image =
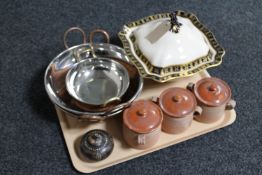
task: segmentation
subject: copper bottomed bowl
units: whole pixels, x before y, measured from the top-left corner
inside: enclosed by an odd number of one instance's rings
[[[57,56],[51,61],[46,70],[44,80],[45,88],[48,95],[51,101],[58,107],[67,114],[72,117],[88,119],[93,120],[102,120],[108,117],[114,116],[122,111],[131,104],[142,91],[143,84],[143,80],[135,66],[131,64],[124,50],[118,46],[107,43],[92,44],[83,42],[85,43],[68,48]],[[93,54],[97,55],[95,56],[113,60],[123,65],[127,71],[129,76],[130,82],[128,88],[121,98],[121,101],[117,104],[108,105],[104,107],[98,108],[91,108],[87,106],[83,103],[73,98],[69,94],[67,90],[66,91],[65,79],[67,72],[79,62],[79,61],[90,58],[93,58]],[[92,53],[88,51],[92,48]],[[78,52],[81,51],[86,51],[84,52]]]

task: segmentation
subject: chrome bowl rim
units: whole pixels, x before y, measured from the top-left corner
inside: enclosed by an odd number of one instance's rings
[[[64,106],[54,99],[58,96],[52,92],[50,92],[48,86],[50,86],[49,82],[48,81],[48,71],[50,71],[51,65],[55,63],[62,55],[77,48],[83,47],[86,46],[90,46],[89,42],[84,44],[82,44],[71,47],[67,49],[60,53],[55,57],[52,60],[48,65],[45,71],[44,79],[44,83],[45,89],[51,101],[54,105],[58,107],[71,116],[78,118],[83,118],[99,120],[107,118],[115,115],[121,112],[124,108],[129,106],[140,94],[143,88],[143,84],[144,84],[142,76],[138,74],[139,75],[138,84],[138,88],[135,94],[126,102],[120,104],[116,106],[116,107],[109,111],[96,112],[80,111]],[[96,44],[93,46],[98,47],[106,47],[113,48],[122,52],[125,53],[124,49],[118,46],[111,44],[103,43],[99,43],[101,44]],[[132,64],[129,60],[126,54],[122,60],[123,60],[127,62],[128,63]]]

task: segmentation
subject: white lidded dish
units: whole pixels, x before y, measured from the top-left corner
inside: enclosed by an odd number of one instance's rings
[[[220,47],[213,35],[206,27],[202,25],[195,15],[181,11],[177,11],[175,14],[175,18],[177,26],[175,26],[175,32],[172,27],[173,26],[172,19],[175,13],[166,13],[149,16],[133,22],[124,25],[123,30],[119,32],[119,36],[130,60],[134,63],[143,77],[152,79],[159,82],[165,82],[177,78],[189,76],[207,68],[219,65],[222,61],[222,58],[225,52],[223,48]]]

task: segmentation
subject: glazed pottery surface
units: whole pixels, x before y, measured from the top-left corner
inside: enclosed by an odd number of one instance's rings
[[[123,116],[123,135],[127,143],[131,146],[138,149],[143,149],[148,148],[152,146],[156,143],[159,138],[161,131],[161,125],[163,118],[162,112],[160,108],[156,104],[151,101],[147,100],[140,100],[133,102],[131,106],[124,111]]]
[[[230,110],[234,108],[235,106],[235,101],[231,99],[231,90],[227,83],[220,79],[212,77],[208,77],[210,78],[204,78],[200,80],[195,84],[189,83],[188,87],[195,95],[197,99],[198,103],[202,108],[202,112],[201,115],[198,115],[194,118],[200,122],[209,123],[215,122],[224,116],[225,110]]]
[[[162,92],[159,98],[159,104],[163,112],[164,116],[162,126],[162,130],[168,133],[176,134],[184,131],[191,125],[193,118],[194,112],[197,111],[201,114],[202,111],[200,107],[197,107],[197,103],[193,93],[186,89],[182,88],[175,87],[173,88],[169,88]]]

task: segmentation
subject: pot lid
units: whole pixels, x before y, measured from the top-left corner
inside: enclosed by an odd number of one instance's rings
[[[194,88],[194,92],[198,100],[203,103],[210,106],[219,106],[227,102],[228,102],[231,97],[231,92],[230,88],[227,84],[227,83],[220,79],[211,77],[213,78],[205,78],[197,82]]]
[[[131,130],[138,133],[148,133],[152,131],[158,127],[161,123],[162,121],[162,114],[161,110],[156,104],[151,101],[145,100],[140,100],[132,103],[132,105],[124,111],[123,119],[124,125],[128,127]]]
[[[196,104],[196,100],[193,94],[188,90],[182,88],[178,88],[176,87],[174,88],[170,88],[164,91],[160,96],[159,103],[162,110],[167,114],[172,117],[182,117],[188,114],[190,114],[194,109],[195,111]]]
[[[171,20],[175,20],[175,32],[172,28],[172,21],[165,19],[161,19],[149,22],[140,26],[134,31],[134,35],[136,39],[136,43],[142,54],[150,61],[152,65],[159,67],[165,67],[175,65],[185,64],[192,61],[196,59],[208,55],[209,47],[205,40],[201,31],[187,18],[177,16],[173,13],[173,18],[171,15]]]

